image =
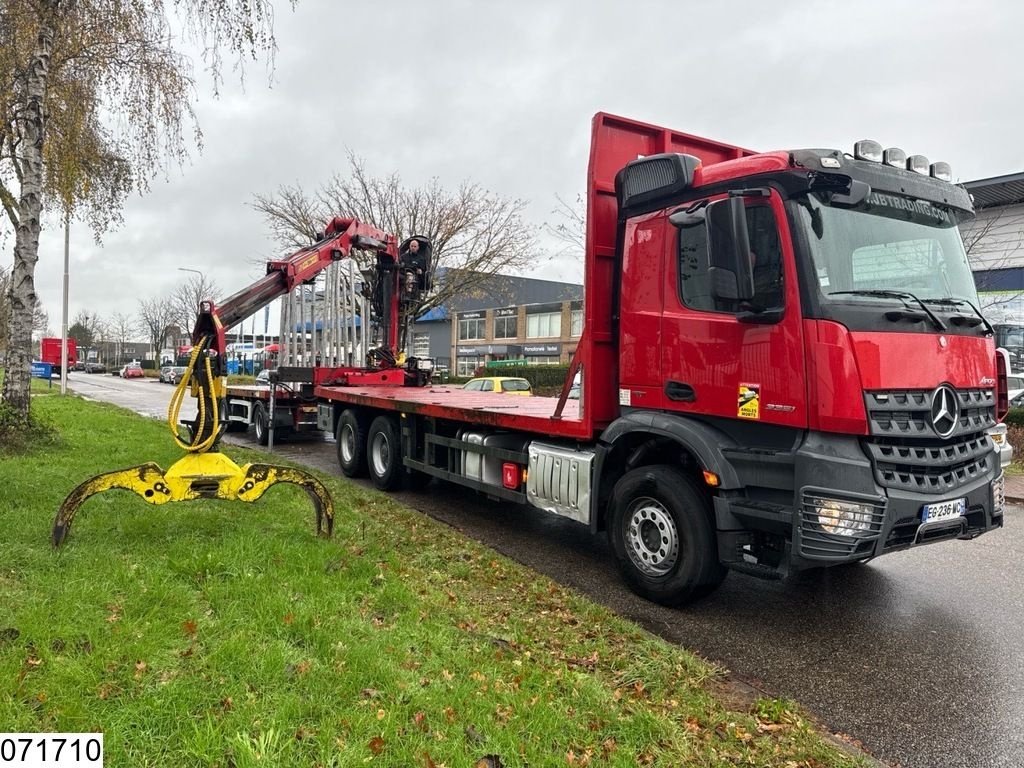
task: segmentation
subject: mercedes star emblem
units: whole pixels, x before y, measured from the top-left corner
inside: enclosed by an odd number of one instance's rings
[[[954,390],[949,385],[944,385],[937,388],[932,395],[930,412],[933,426],[937,435],[943,438],[949,437],[955,430],[959,421],[960,412],[958,399]]]

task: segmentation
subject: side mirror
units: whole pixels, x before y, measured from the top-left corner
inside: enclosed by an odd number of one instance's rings
[[[743,197],[731,197],[710,204],[707,208],[709,251],[709,283],[712,296],[718,299],[733,301],[750,301],[754,295],[753,269],[746,220],[746,213]]]

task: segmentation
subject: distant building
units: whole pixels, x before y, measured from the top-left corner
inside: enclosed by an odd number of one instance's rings
[[[582,308],[583,286],[579,284],[503,275],[495,275],[473,290],[471,295],[459,297],[448,307],[436,308],[422,316],[413,324],[411,352],[415,356],[433,358],[436,365],[460,376],[470,375],[477,366],[492,360],[526,359],[539,364],[568,362],[582,329]]]
[[[1024,172],[968,182],[964,185],[973,196],[977,214],[975,219],[962,225],[961,229],[984,313],[991,323],[1024,323]]]

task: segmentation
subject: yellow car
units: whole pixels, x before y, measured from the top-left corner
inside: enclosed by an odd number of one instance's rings
[[[481,377],[472,379],[464,385],[463,389],[471,391],[500,392],[513,395],[532,396],[532,389],[529,381],[523,378],[503,377]]]

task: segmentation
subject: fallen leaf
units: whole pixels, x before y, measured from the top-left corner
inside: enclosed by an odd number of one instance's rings
[[[375,755],[379,755],[383,751],[385,744],[384,738],[377,736],[370,740],[368,745],[371,752]]]
[[[291,625],[294,620],[294,614],[290,612],[285,614],[282,620],[285,625]]]
[[[498,755],[485,755],[477,760],[474,764],[474,768],[504,768],[504,765]]]
[[[426,716],[424,712],[420,711],[415,713],[413,719],[414,723],[420,730],[424,732],[428,731],[429,727],[426,721]]]
[[[365,688],[361,691],[361,695],[363,698],[370,699],[378,698],[381,692],[379,690],[372,688]]]
[[[193,619],[189,619],[182,623],[182,629],[184,633],[188,636],[195,636],[197,632],[197,622]]]
[[[384,719],[386,715],[386,711],[383,709],[378,709],[377,713],[377,719],[380,720]]]
[[[424,768],[438,768],[437,764],[432,758],[429,753],[425,752],[423,753],[424,763]]]
[[[148,666],[145,662],[140,660],[135,665],[135,671],[134,676],[136,680],[141,679],[146,670],[147,670]]]

